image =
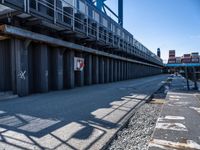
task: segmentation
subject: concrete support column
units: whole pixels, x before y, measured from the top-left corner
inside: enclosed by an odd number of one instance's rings
[[[119,60],[118,63],[118,81],[121,81],[121,60]]]
[[[10,56],[10,41],[8,40],[1,40],[0,43],[0,92],[3,91],[8,91],[12,89],[12,87],[11,72],[12,72],[10,68],[11,68],[11,62],[12,60]],[[15,74],[14,75],[16,78]],[[15,62],[14,63],[15,65]]]
[[[105,73],[104,71],[105,77],[104,76],[105,79],[105,83],[108,83],[109,81],[110,67],[109,58],[106,57],[105,60]]]
[[[137,78],[138,76],[138,64],[134,64],[134,78]]]
[[[74,51],[69,49],[70,50],[66,50],[66,52],[64,54],[64,78],[63,76],[64,80],[64,87],[70,89],[75,87],[75,80],[74,65],[74,59],[75,55]]]
[[[114,72],[113,76],[114,78],[114,82],[118,81],[117,80],[117,60],[114,60]]]
[[[133,68],[134,64],[132,62],[130,65],[130,69],[131,73],[130,78],[133,79]]]
[[[124,65],[124,80],[127,80],[127,62],[125,60]]]
[[[16,74],[16,91],[19,96],[27,96],[29,93],[29,80],[28,71],[29,73],[28,66],[28,48],[30,43],[29,41],[25,41],[17,39],[13,39],[12,43],[11,41],[12,47],[12,51],[15,51],[16,71],[15,76]],[[39,65],[41,65],[40,63]]]
[[[121,64],[121,80],[124,80],[124,61],[122,61]]]
[[[49,74],[48,67],[48,49],[47,45],[41,44],[39,45],[37,45],[37,49],[34,50],[37,50],[37,56],[35,60],[36,62],[37,60],[36,71],[37,76],[36,80],[37,84],[35,88],[36,88],[37,91],[42,92],[48,92],[49,86],[49,82],[48,78]]]
[[[83,86],[84,86],[84,74],[85,68],[81,71],[75,71],[75,82],[76,86],[80,87]],[[76,55],[76,57],[84,58],[83,53],[79,52],[77,52]]]
[[[63,82],[64,84],[63,79],[63,57],[62,50],[59,48],[55,48],[53,49],[52,62],[52,73],[51,71],[52,77],[52,85],[53,89],[58,90],[62,90],[63,88]]]
[[[111,58],[109,64],[110,62],[110,72],[109,77],[110,75],[109,79],[110,77],[110,82],[113,82],[114,78],[113,80],[113,74],[114,70],[113,65],[113,58]]]
[[[119,68],[120,70],[119,64],[119,60],[116,61],[117,65],[116,63],[117,67],[117,81],[119,81],[119,80],[120,74],[119,76],[120,71]]]
[[[105,71],[104,67],[105,63],[104,65],[104,59],[101,55],[99,58],[99,83],[104,83],[105,80],[104,75],[104,69]]]
[[[128,61],[126,65],[127,71],[127,81],[129,78],[129,63]]]
[[[136,64],[132,63],[132,79],[134,79],[135,71],[135,65]]]
[[[129,79],[132,79],[132,63],[130,61],[129,66],[129,70],[130,74],[129,75]]]
[[[135,66],[137,66],[133,63],[131,63],[131,79],[134,79],[135,77]]]
[[[90,54],[85,54],[85,65],[84,72],[85,80],[84,78],[85,84],[86,85],[91,85],[92,83],[92,55]]]
[[[98,84],[99,82],[99,56],[95,55],[92,57],[92,83],[94,84]]]

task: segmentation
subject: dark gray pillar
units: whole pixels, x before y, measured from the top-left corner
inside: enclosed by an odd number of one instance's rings
[[[8,91],[12,89],[12,82],[11,71],[12,73],[11,68],[11,59],[10,54],[11,56],[10,51],[11,53],[10,48],[10,41],[8,40],[1,40],[0,43],[0,91]],[[15,74],[14,75],[15,77]]]
[[[18,95],[21,96],[27,96],[29,93],[29,86],[28,65],[28,48],[29,44],[28,41],[24,41],[17,39],[12,39],[15,41],[12,41],[12,49],[13,47],[16,55],[16,75],[16,90]],[[39,65],[41,65],[40,63]]]
[[[127,70],[126,66],[127,62],[125,60],[124,65],[124,80],[127,80]]]
[[[99,83],[104,83],[105,79],[104,78],[104,64],[105,66],[104,61],[104,59],[101,55],[99,58]]]
[[[116,73],[117,73],[116,76],[116,80],[119,81],[119,60],[116,60],[116,70],[117,68]]]
[[[128,62],[128,79],[131,79],[131,71],[130,64],[132,63]]]
[[[114,76],[113,74],[114,78],[114,82],[118,81],[117,80],[117,60],[114,60]]]
[[[76,86],[80,87],[83,86],[84,86],[84,72],[85,68],[81,71],[75,71],[75,82]],[[81,52],[77,52],[76,55],[76,57],[84,58],[82,53]]]
[[[56,90],[62,90],[63,88],[63,82],[64,84],[63,79],[63,57],[62,50],[59,48],[55,48],[53,49],[52,62],[52,73],[51,71],[52,77],[52,81],[49,82],[52,82],[52,88]]]
[[[130,63],[130,78],[133,79],[133,63]]]
[[[108,83],[109,81],[110,67],[109,58],[105,58],[105,83]]]
[[[48,78],[49,74],[48,67],[48,49],[47,45],[43,44],[39,44],[35,50],[36,52],[37,50],[37,56],[35,60],[35,63],[37,63],[37,69],[36,71],[38,76],[37,81],[37,86],[34,88],[37,88],[39,92],[48,92],[49,84],[48,85],[49,81]]]
[[[110,64],[110,73],[109,75],[110,77],[109,76],[110,80],[109,78],[110,82],[113,82],[114,78],[113,80],[113,71],[114,73],[113,64],[113,59],[111,58],[109,62]]]
[[[91,85],[92,83],[92,55],[90,54],[85,54],[85,64],[84,73],[85,77],[84,82],[85,80],[85,85]]]
[[[124,80],[124,61],[122,61],[121,64],[121,80]]]
[[[122,80],[121,79],[121,61],[119,59],[118,64],[118,81]]]
[[[129,78],[129,63],[128,61],[126,65],[127,71],[127,81]]]
[[[64,81],[64,87],[70,89],[75,87],[75,80],[74,65],[74,60],[75,54],[73,50],[67,49],[64,54],[64,77],[63,75]]]
[[[12,87],[13,94],[17,94],[16,81],[16,52],[15,48],[16,50],[15,46],[15,42],[16,40],[15,39],[11,39],[11,44],[10,42],[11,46],[11,73]]]
[[[127,80],[127,63],[126,61],[124,65],[125,71],[125,80]]]
[[[93,84],[98,84],[99,82],[99,57],[96,55],[95,54],[92,58],[92,80]]]

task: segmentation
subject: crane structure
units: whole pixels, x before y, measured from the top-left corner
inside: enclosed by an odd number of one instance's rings
[[[100,10],[107,14],[107,10],[108,11],[118,19],[118,23],[123,27],[123,0],[118,0],[118,16],[109,6],[108,7],[105,3],[106,0],[86,0],[90,2],[91,2]]]

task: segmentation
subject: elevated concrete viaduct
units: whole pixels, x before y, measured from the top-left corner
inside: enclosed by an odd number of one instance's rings
[[[25,96],[34,93],[43,93],[54,90],[70,89],[87,85],[108,83],[153,75],[161,74],[163,65],[162,60],[155,55],[139,42],[133,38],[131,34],[120,26],[113,20],[98,10],[93,6],[82,0],[77,0],[77,6],[70,5],[68,1],[54,0],[49,1],[43,0],[25,0],[21,1],[4,0],[0,2],[0,72],[1,76],[0,81],[0,92],[10,91],[21,96]],[[83,12],[82,7],[88,8],[88,12]],[[91,16],[91,14],[96,14]]]

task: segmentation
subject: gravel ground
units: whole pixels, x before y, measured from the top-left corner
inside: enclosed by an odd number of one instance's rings
[[[200,94],[198,94],[197,97],[200,101]]]
[[[147,103],[138,109],[138,110],[130,120],[126,128],[125,128],[121,131],[119,131],[115,140],[113,141],[112,142],[108,148],[108,150],[147,150],[148,148],[148,142],[150,139],[155,127],[157,119],[158,119],[161,108],[162,105],[158,104],[153,104]]]

